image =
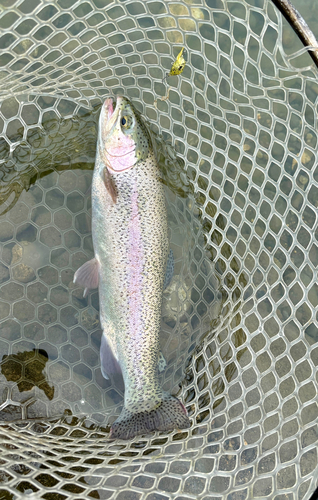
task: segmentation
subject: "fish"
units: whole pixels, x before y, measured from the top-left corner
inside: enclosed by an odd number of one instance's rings
[[[74,283],[84,287],[84,295],[90,289],[99,287],[100,321],[103,331],[100,352],[102,374],[106,379],[121,373],[124,381],[124,406],[121,413],[111,426],[109,437],[127,440],[139,435],[157,431],[189,428],[190,422],[186,409],[181,401],[163,390],[160,384],[158,364],[160,360],[159,341],[163,290],[167,283],[167,274],[171,273],[171,254],[169,250],[167,212],[163,184],[149,133],[139,114],[127,98],[118,95],[115,101],[111,98],[106,99],[101,109],[99,124],[96,158],[92,183],[92,237],[95,257],[76,270]]]

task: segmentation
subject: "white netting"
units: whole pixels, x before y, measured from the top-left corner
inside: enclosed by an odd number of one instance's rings
[[[309,57],[286,29],[283,46],[281,18],[269,0],[192,0],[182,1],[60,0],[50,3],[44,0],[5,0],[0,6],[0,214],[0,347],[3,361],[0,367],[0,433],[0,499],[39,498],[53,500],[94,498],[128,500],[253,499],[293,500],[308,499],[317,482],[317,436],[318,295],[317,276],[318,257],[317,74]],[[109,442],[107,430],[122,406],[122,388],[115,388],[101,376],[98,352],[101,334],[98,318],[98,292],[91,292],[87,298],[71,283],[75,270],[92,255],[89,190],[94,162],[98,109],[105,95],[125,94],[145,116],[157,137],[158,151],[168,186],[171,243],[175,256],[175,275],[164,297],[162,349],[169,363],[162,382],[185,402],[193,423],[190,430],[137,438],[130,442]],[[169,99],[159,100],[168,93],[162,78],[183,45],[187,52],[187,66],[181,76],[168,78]],[[172,145],[181,160],[174,159]]]

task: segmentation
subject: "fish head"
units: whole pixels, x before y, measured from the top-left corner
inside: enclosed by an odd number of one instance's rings
[[[112,174],[120,173],[129,169],[136,165],[139,161],[147,158],[150,150],[150,138],[148,132],[139,115],[126,97],[118,96],[114,102],[112,98],[107,98],[102,107],[100,116],[98,142],[99,151],[104,163]]]

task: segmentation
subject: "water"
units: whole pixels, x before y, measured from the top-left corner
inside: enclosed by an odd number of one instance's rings
[[[2,339],[7,341],[5,361],[1,369],[3,398],[22,405],[20,411],[15,407],[15,418],[43,418],[61,415],[67,410],[77,415],[99,413],[94,418],[101,422],[123,400],[123,386],[115,387],[101,376],[99,360],[100,331],[98,292],[93,291],[83,299],[83,291],[73,284],[74,272],[87,260],[93,257],[91,230],[91,207],[90,188],[95,147],[98,110],[91,112],[83,111],[75,118],[58,119],[53,111],[45,111],[42,131],[33,131],[30,142],[25,145],[29,155],[27,163],[24,152],[14,150],[15,168],[15,180],[2,183],[3,198],[0,237],[2,242],[3,276],[0,294],[2,301]],[[198,246],[204,244],[199,210],[191,193],[193,189],[181,163],[165,151],[162,140],[154,137],[158,149],[157,153],[164,172],[169,213],[170,244],[174,255],[175,271],[171,282],[164,294],[162,320],[161,349],[168,365],[161,380],[165,390],[171,391],[181,382],[188,361],[199,340],[213,331],[212,321],[217,319],[221,310],[221,295],[210,260]],[[32,362],[25,366],[26,360],[35,356],[40,367],[39,374],[32,375]],[[21,194],[16,190],[22,176],[26,187]],[[195,281],[196,291],[191,275],[196,275],[199,267],[202,271]],[[198,289],[205,290],[204,299],[200,301]],[[43,102],[45,106],[53,105],[50,99]],[[30,121],[35,112],[31,106]],[[9,412],[5,405],[3,415]],[[195,307],[198,315],[193,315]]]

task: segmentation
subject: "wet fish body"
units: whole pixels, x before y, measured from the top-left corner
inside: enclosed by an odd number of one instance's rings
[[[116,373],[122,373],[125,385],[125,398],[124,409],[111,428],[111,436],[127,439],[139,434],[157,430],[167,430],[175,427],[184,428],[189,426],[189,420],[184,407],[179,400],[161,390],[158,375],[159,341],[162,297],[169,251],[167,219],[163,186],[147,130],[129,101],[118,96],[115,110],[112,99],[106,99],[101,111],[96,159],[92,187],[92,230],[95,258],[82,266],[75,275],[74,281],[88,289],[98,286],[100,298],[100,319],[103,332],[101,347],[101,370],[106,378]]]

